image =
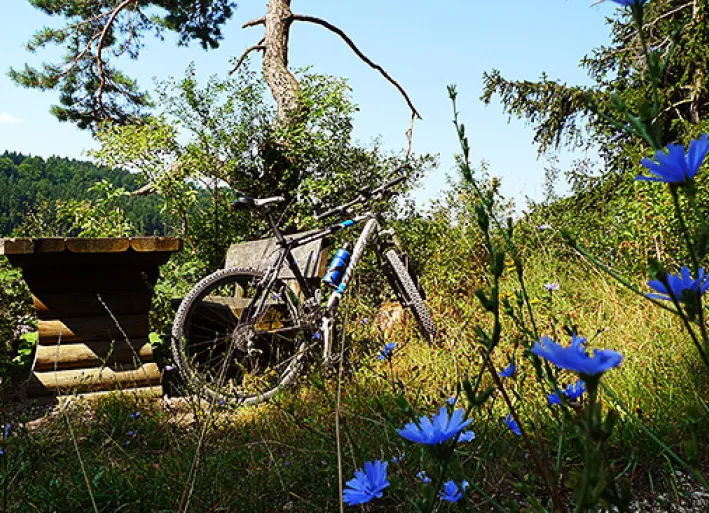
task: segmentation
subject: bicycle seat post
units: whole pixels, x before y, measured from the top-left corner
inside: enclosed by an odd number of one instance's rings
[[[270,208],[266,207],[264,209],[268,222],[275,237],[277,241],[280,246],[285,246],[285,240],[282,234],[277,225]]]

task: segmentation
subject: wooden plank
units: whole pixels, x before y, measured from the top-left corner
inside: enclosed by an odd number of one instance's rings
[[[120,329],[110,316],[100,317],[88,317],[66,318],[59,320],[38,320],[39,345],[55,345],[59,343],[69,343],[108,340],[124,340],[125,335],[131,338],[147,338],[149,332],[148,323],[148,316],[147,312],[143,314],[121,315],[116,316]]]
[[[130,344],[123,340],[113,342],[107,341],[100,341],[81,343],[61,344],[53,346],[47,345],[37,345],[36,352],[34,370],[38,371],[98,367],[105,365],[111,367],[117,363],[149,362],[153,360],[153,348],[145,338],[140,340],[131,340]]]
[[[183,247],[183,242],[180,238],[174,237],[134,237],[130,239],[130,247],[138,252],[174,252],[181,251]]]
[[[163,386],[147,386],[138,388],[125,388],[119,389],[68,395],[62,395],[57,397],[57,402],[60,407],[72,402],[85,401],[89,402],[103,399],[110,396],[119,397],[123,397],[128,396],[138,398],[159,398],[163,396]]]
[[[34,243],[32,239],[20,238],[4,238],[0,240],[0,255],[26,254],[34,252]]]
[[[66,317],[108,316],[107,307],[111,313],[115,315],[143,313],[149,311],[151,303],[151,295],[150,290],[137,292],[129,290],[127,291],[106,291],[100,295],[94,292],[65,292],[43,293],[39,296],[33,296],[33,303],[39,319],[46,320],[60,319]]]
[[[66,248],[70,251],[76,253],[108,253],[125,252],[130,246],[130,242],[129,238],[68,238],[66,241]]]
[[[128,388],[160,384],[161,374],[156,363],[151,362],[143,365],[138,369],[132,370],[115,371],[109,368],[100,368],[54,371],[34,372],[27,384],[27,394],[31,397],[50,393],[92,390],[105,390],[119,388]]]
[[[38,238],[34,239],[35,243],[35,249],[34,253],[58,253],[66,251],[66,238]]]
[[[243,242],[230,246],[226,259],[225,268],[236,267],[247,267],[257,269],[265,269],[273,260],[277,247],[275,238]],[[327,255],[324,239],[320,239],[296,248],[292,252],[301,271],[305,278],[317,278],[321,269],[321,260],[326,259]],[[293,273],[285,266],[279,276],[284,279],[294,279]],[[299,235],[318,232],[315,230],[310,232],[305,232]]]

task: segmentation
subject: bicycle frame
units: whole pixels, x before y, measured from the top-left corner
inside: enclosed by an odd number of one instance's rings
[[[324,229],[316,233],[293,238],[286,238],[280,231],[270,211],[266,210],[266,215],[279,247],[279,256],[267,271],[263,281],[259,286],[268,287],[277,279],[280,270],[286,263],[294,276],[306,298],[317,298],[318,304],[320,298],[304,277],[292,253],[292,249],[329,236],[343,229],[365,222],[364,227],[358,238],[351,255],[350,262],[344,272],[339,285],[331,294],[321,320],[320,330],[323,344],[323,360],[327,362],[331,357],[331,352],[333,331],[337,309],[347,287],[353,276],[354,270],[362,258],[365,250],[372,238],[377,238],[382,231],[378,216],[370,211],[363,214]],[[266,301],[263,295],[261,301]]]

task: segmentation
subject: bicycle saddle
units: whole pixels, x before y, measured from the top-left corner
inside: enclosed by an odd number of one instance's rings
[[[285,201],[285,198],[281,196],[278,196],[260,199],[246,196],[237,198],[232,205],[235,207],[250,207],[259,208],[273,203],[277,204]]]

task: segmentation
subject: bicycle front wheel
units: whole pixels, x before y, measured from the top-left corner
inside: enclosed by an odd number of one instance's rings
[[[296,295],[282,280],[276,280],[266,287],[262,284],[264,273],[255,269],[232,268],[216,272],[200,281],[180,303],[172,329],[172,347],[174,359],[186,383],[197,393],[220,403],[241,404],[252,404],[267,400],[295,379],[306,350],[306,339],[301,310]]]
[[[398,289],[398,292],[406,304],[401,305],[405,307],[410,307],[416,319],[422,334],[429,343],[432,343],[437,332],[437,328],[425,303],[409,272],[406,268],[398,254],[395,250],[391,249],[385,252],[385,257],[388,264],[392,280]]]

